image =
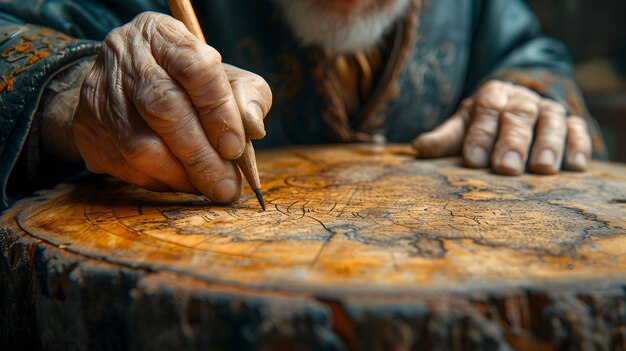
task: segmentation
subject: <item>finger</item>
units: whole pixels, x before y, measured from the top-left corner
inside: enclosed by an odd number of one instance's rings
[[[563,155],[567,131],[566,112],[562,105],[553,101],[543,99],[539,106],[539,115],[536,126],[535,137],[529,162],[529,171],[541,174],[553,174],[557,173],[560,167]]]
[[[150,130],[144,130],[142,131],[136,131],[133,138],[126,138],[115,141],[119,151],[129,165],[134,169],[144,174],[148,175],[166,185],[172,191],[198,194],[199,192],[189,179],[185,170],[181,162],[174,156],[165,143],[158,135]]]
[[[106,100],[101,90],[101,86],[106,86],[106,77],[101,73],[105,70],[103,68],[97,69],[96,66],[102,65],[103,56],[101,51],[96,65],[88,74],[82,85],[79,97],[79,103],[74,114],[72,121],[72,128],[76,145],[79,151],[87,169],[94,173],[108,173],[109,164],[108,159],[116,152],[113,141],[108,130],[103,126],[101,112],[106,110]]]
[[[266,81],[258,75],[253,73],[227,64],[222,64],[230,82],[237,105],[241,114],[242,120],[247,139],[261,139],[266,135],[263,120],[269,111],[272,105],[272,93],[270,88]]]
[[[110,168],[105,172],[121,180],[139,187],[153,191],[160,192],[168,192],[173,190],[168,185],[161,182],[157,179],[146,174],[136,169],[126,162],[124,158],[120,155],[118,155],[119,157],[114,160],[109,160]]]
[[[159,66],[163,67],[168,74],[184,88],[197,112],[199,120],[210,142],[222,157],[226,159],[234,159],[240,157],[245,147],[245,133],[239,111],[228,79],[221,62],[221,55],[213,48],[203,43],[191,34],[182,23],[164,15],[153,15],[157,20],[147,24],[148,29],[153,25],[153,30],[147,29],[145,34],[151,45],[151,51]]]
[[[147,125],[161,137],[173,154],[183,165],[190,181],[203,195],[216,202],[228,202],[237,198],[240,192],[241,180],[238,172],[231,163],[224,160],[211,144],[198,117],[198,113],[185,89],[168,74],[155,60],[150,49],[145,47],[143,33],[116,34],[123,39],[115,38],[116,29],[105,38],[105,47],[113,47],[113,53],[134,59],[119,60],[126,66],[123,71],[124,88],[129,98]],[[148,21],[145,14],[138,17],[146,23],[142,27],[155,27],[154,21]],[[216,127],[221,130],[229,130],[222,123]],[[150,37],[155,40],[153,47],[158,46],[158,39]],[[170,17],[158,15],[161,19],[165,18],[170,21]],[[152,28],[146,32],[157,32]],[[136,30],[136,26],[127,30]],[[130,49],[131,53],[123,52]]]
[[[588,167],[589,162],[592,150],[592,143],[591,138],[586,121],[583,118],[576,116],[567,118],[567,139],[565,155],[565,167],[570,170],[577,171],[585,171]]]
[[[497,173],[508,175],[519,175],[524,171],[538,115],[540,97],[536,94],[523,90],[517,90],[510,98],[506,106],[502,111],[500,118],[500,126],[497,141],[492,156],[492,168]]]
[[[91,173],[106,173],[128,183],[153,191],[172,191],[169,186],[154,178],[136,169],[129,165],[121,154],[115,149],[113,139],[104,128],[102,125],[90,124],[83,123],[81,120],[85,115],[79,115],[77,121],[73,124],[73,128],[77,144],[86,167]],[[102,144],[96,144],[96,140],[102,141]]]
[[[72,122],[72,128],[76,145],[87,169],[94,173],[106,173],[102,162],[114,149],[112,140],[108,137],[108,133],[104,127],[100,122],[97,116],[91,120],[87,120],[87,116],[97,115],[97,109],[94,114],[88,109],[86,104],[78,104]],[[81,90],[80,99],[85,100],[89,99],[92,95],[90,90],[91,88],[86,82]],[[95,144],[95,140],[99,140],[98,135],[105,135],[105,140],[104,147],[99,147]],[[101,152],[104,157],[97,157]]]
[[[223,159],[211,144],[201,124],[196,110],[184,90],[177,82],[173,81],[161,67],[153,63],[146,62],[144,66],[144,81],[130,80],[132,97],[135,107],[147,125],[161,137],[174,156],[181,162],[192,184],[204,195],[214,201],[223,203],[232,201],[239,196],[241,181],[238,172],[229,161]]]
[[[477,92],[469,126],[463,145],[462,153],[465,163],[468,167],[478,168],[487,167],[489,163],[489,155],[491,154],[498,130],[500,112],[506,105],[508,101],[511,84],[493,81],[488,83]]]
[[[197,189],[190,181],[183,165],[169,149],[164,140],[155,133],[140,117],[136,108],[129,100],[125,93],[127,85],[121,75],[109,75],[103,87],[107,92],[105,101],[107,114],[103,121],[104,126],[110,135],[115,146],[128,165],[125,169],[147,175],[166,185],[173,191],[192,193],[198,193]],[[143,100],[141,106],[149,105],[154,102],[149,100],[148,95],[140,91]],[[109,67],[118,67],[118,64],[112,63]],[[119,170],[115,170],[119,175]]]
[[[430,158],[431,157],[439,157],[455,155],[459,153],[464,139],[467,124],[470,117],[470,112],[473,106],[473,99],[465,99],[462,103],[458,110],[453,115],[437,128],[430,132],[425,133],[417,137],[412,143],[413,147],[416,151],[418,157]]]

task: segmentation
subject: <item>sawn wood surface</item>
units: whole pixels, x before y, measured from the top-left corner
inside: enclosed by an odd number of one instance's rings
[[[108,332],[115,343],[129,349],[172,345],[178,348],[273,348],[283,342],[298,349],[451,349],[586,349],[624,349],[626,311],[623,286],[626,281],[626,165],[594,162],[589,172],[509,177],[462,167],[459,159],[417,160],[405,152],[406,147],[353,145],[287,148],[258,152],[258,165],[268,210],[263,212],[248,187],[238,202],[228,206],[218,206],[197,195],[153,193],[103,177],[61,186],[20,202],[3,215],[1,274],[4,282],[0,303],[6,304],[27,295],[32,303],[10,307],[24,316],[22,333],[8,331],[7,341],[18,335],[34,335],[33,345],[44,345],[55,334],[58,341],[65,333],[52,325],[73,317],[87,335],[98,335],[96,323],[118,320],[119,326]],[[79,303],[100,311],[109,302],[111,315],[80,317]],[[221,324],[233,324],[222,338],[201,331]],[[268,337],[260,325],[278,320],[291,322],[275,325]],[[236,319],[255,324],[247,339]],[[141,328],[148,328],[163,338],[141,337]],[[188,304],[192,303],[205,313],[191,318]],[[258,310],[243,312],[237,303],[248,306],[251,300]]]

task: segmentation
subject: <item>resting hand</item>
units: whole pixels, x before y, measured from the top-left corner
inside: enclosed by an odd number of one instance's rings
[[[466,165],[473,168],[481,168],[490,166],[497,173],[508,175],[518,175],[524,172],[527,165],[529,171],[542,174],[554,174],[559,170],[564,156],[564,168],[581,172],[587,169],[591,153],[591,138],[585,121],[579,116],[568,116],[563,106],[551,100],[546,99],[524,87],[498,81],[490,81],[481,87],[472,98],[465,100],[455,114],[433,131],[421,135],[412,142],[419,157],[442,157],[461,153]]]
[[[168,16],[154,13],[143,13],[127,24],[112,31],[105,39],[95,64],[83,82],[78,105],[73,120],[73,127],[75,142],[88,169],[97,173],[108,173],[127,182],[156,191],[177,191],[202,194],[216,202],[228,202],[237,198],[240,192],[241,180],[239,172],[230,160],[238,158],[243,152],[246,138],[258,139],[265,135],[263,119],[271,107],[272,95],[268,84],[257,75],[223,64],[219,53],[193,36],[182,23]]]

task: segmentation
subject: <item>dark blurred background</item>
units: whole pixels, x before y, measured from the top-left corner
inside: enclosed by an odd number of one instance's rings
[[[611,159],[626,162],[626,0],[528,0],[529,5],[534,9],[542,23],[545,33],[562,41],[569,47],[576,64],[576,76],[582,88],[592,115],[599,121],[608,145]]]

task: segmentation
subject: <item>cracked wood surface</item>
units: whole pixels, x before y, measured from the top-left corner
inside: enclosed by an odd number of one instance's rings
[[[263,213],[249,188],[232,206],[216,206],[195,195],[152,193],[105,178],[61,186],[19,203],[4,214],[2,243],[4,290],[0,303],[9,304],[12,296],[26,293],[47,303],[25,304],[21,309],[31,312],[36,327],[25,322],[25,334],[41,334],[42,325],[50,327],[72,311],[61,308],[68,300],[99,304],[112,299],[122,306],[130,305],[137,315],[127,316],[126,310],[116,306],[115,318],[161,321],[154,331],[175,323],[189,339],[205,340],[185,318],[199,321],[239,318],[280,321],[267,338],[265,328],[242,348],[305,339],[310,349],[409,349],[413,347],[495,349],[507,346],[522,349],[624,349],[626,312],[623,287],[626,275],[626,165],[596,162],[588,173],[564,173],[554,176],[507,177],[461,167],[456,159],[414,160],[402,145],[385,147],[356,145],[287,148],[258,152],[258,164],[268,209]],[[80,296],[80,291],[104,288],[119,294],[120,302],[108,295]],[[121,331],[124,347],[152,345],[150,338],[136,340]],[[193,317],[176,302],[181,299],[209,313]],[[156,303],[174,317],[174,323],[142,305]],[[242,300],[246,313],[229,305]],[[93,274],[109,280],[94,284]],[[37,310],[41,304],[48,313],[44,318]],[[224,306],[214,301],[228,295]],[[216,337],[199,345],[215,345]],[[77,297],[67,298],[73,286]],[[230,340],[238,340],[236,327]],[[26,281],[9,286],[9,280]],[[23,275],[35,276],[31,283]]]

